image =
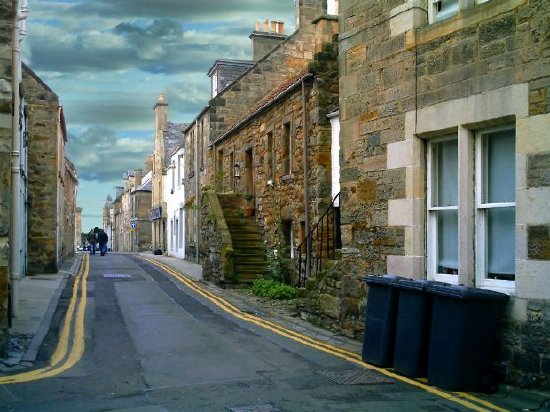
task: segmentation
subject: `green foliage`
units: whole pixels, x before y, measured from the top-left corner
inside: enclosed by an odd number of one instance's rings
[[[243,196],[244,200],[248,201],[252,200],[254,196],[253,195],[249,193],[247,193],[243,194]]]
[[[298,288],[270,279],[259,278],[254,281],[251,288],[252,292],[256,295],[262,297],[273,299],[287,300],[296,298],[298,294]]]
[[[290,258],[290,246],[285,242],[282,226],[279,225],[276,234],[276,243],[271,247],[267,247],[266,255],[268,278],[269,278],[282,283],[290,283],[290,266],[292,261]]]

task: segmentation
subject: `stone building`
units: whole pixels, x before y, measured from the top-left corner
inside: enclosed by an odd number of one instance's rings
[[[391,273],[414,278],[426,278],[500,291],[510,295],[504,331],[501,357],[509,364],[508,380],[522,384],[537,384],[550,374],[549,318],[550,314],[550,211],[545,205],[550,197],[550,140],[547,134],[550,127],[550,68],[548,59],[550,47],[550,4],[546,1],[408,0],[395,1],[355,0],[340,3],[340,159],[342,258],[336,268],[309,281],[310,297],[306,310],[308,318],[351,336],[361,337],[364,320],[364,276]]]
[[[119,186],[115,188],[116,192],[115,197],[112,204],[113,210],[113,222],[112,220],[113,236],[111,237],[112,243],[112,247],[113,251],[118,252],[123,252],[123,244],[124,216],[122,206],[122,195],[124,191],[124,187]]]
[[[103,229],[108,236],[107,249],[109,251],[114,250],[113,246],[114,226],[114,211],[113,200],[111,196],[112,195],[108,195],[104,204],[103,213]]]
[[[161,93],[154,107],[155,115],[155,134],[152,173],[152,204],[149,217],[152,223],[152,250],[158,253],[163,253],[167,251],[166,226],[167,213],[166,211],[165,196],[163,188],[163,179],[169,166],[170,154],[176,146],[182,144],[184,139],[184,130],[187,125],[174,123],[168,121],[168,103],[165,101],[164,94]]]
[[[61,225],[62,237],[62,260],[68,259],[74,256],[76,249],[76,243],[81,241],[75,237],[76,217],[76,201],[78,184],[78,180],[74,164],[67,158],[65,158],[65,172],[63,180],[63,215],[59,218],[63,221]]]
[[[44,273],[56,273],[62,262],[62,250],[64,227],[64,192],[65,160],[67,137],[64,113],[57,96],[30,68],[24,65],[23,80],[27,104],[28,120],[28,200],[29,204],[27,233],[28,241],[27,272],[31,274]],[[75,206],[71,206],[73,211]]]
[[[336,28],[334,16],[327,16],[326,1],[297,1],[296,5],[298,29],[292,34],[285,37],[282,23],[273,21],[270,31],[267,24],[262,33],[258,24],[251,36],[254,63],[222,90],[217,92],[186,130],[186,207],[197,212],[187,214],[186,227],[186,258],[200,260],[207,265],[214,264],[206,269],[205,274],[209,277],[209,269],[218,280],[228,279],[228,269],[220,256],[222,245],[217,241],[221,238],[210,233],[212,226],[207,218],[211,205],[203,206],[200,194],[204,189],[215,188],[219,192],[238,192],[242,198],[238,207],[247,215],[256,214],[255,183],[247,177],[254,170],[264,170],[260,167],[265,151],[266,127],[272,127],[274,140],[284,134],[286,140],[299,139],[301,116],[296,99],[300,100],[302,79],[309,79],[308,65],[313,62],[315,53],[323,52],[322,45],[332,43]],[[255,110],[264,111],[273,109],[270,100],[279,102],[287,98],[290,93],[293,98],[288,98],[288,119],[295,117],[290,123],[281,118],[281,124],[258,127]],[[285,229],[286,236],[293,236],[297,241],[304,230],[298,210],[293,218],[287,207],[287,221],[295,220],[290,231]],[[324,123],[328,131],[328,144],[330,148],[330,125],[325,117],[321,121],[313,120],[316,124]],[[329,103],[323,102],[323,109],[319,112],[313,107],[313,116],[326,114]],[[241,134],[242,125],[250,121],[255,124]],[[286,183],[286,189],[300,186],[300,181]],[[326,50],[326,55],[335,60],[334,49]],[[251,130],[259,131],[256,141],[252,141]],[[278,226],[279,218],[267,224]],[[265,221],[258,219],[261,228],[265,227]],[[328,172],[330,177],[330,154],[329,150]],[[212,237],[200,239],[206,229],[204,234]],[[289,147],[287,147],[287,161],[290,155]],[[291,174],[281,171],[279,176]],[[291,89],[285,94],[285,86]],[[327,189],[330,194],[330,178]],[[321,202],[326,206],[327,202],[324,198]],[[199,244],[204,250],[196,249]],[[262,179],[263,186],[268,179]],[[300,198],[299,191],[294,197]],[[301,200],[301,209],[305,209]],[[270,227],[272,235],[275,230]],[[217,67],[219,60],[213,67]]]
[[[137,169],[133,171],[128,171],[124,173],[125,186],[116,188],[117,190],[115,201],[106,203],[104,209],[104,228],[109,226],[105,223],[108,216],[112,216],[111,220],[111,225],[112,235],[110,235],[113,250],[117,252],[139,252],[151,250],[151,226],[149,218],[151,207],[152,173],[150,170],[143,176],[143,169]]]
[[[75,208],[75,235],[76,247],[78,251],[83,245],[82,238],[82,210],[84,210],[80,207]]]

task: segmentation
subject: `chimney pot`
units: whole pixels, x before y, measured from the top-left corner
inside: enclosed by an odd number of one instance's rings
[[[282,35],[283,33],[284,35],[284,23],[283,21],[279,21],[278,24],[278,33]]]
[[[260,30],[260,22],[258,21],[256,21],[256,27],[255,29],[258,33]]]
[[[269,23],[267,19],[264,22],[264,32],[268,32],[269,30]]]
[[[271,31],[272,33],[276,33],[278,32],[277,27],[277,21],[273,20],[271,22]]]

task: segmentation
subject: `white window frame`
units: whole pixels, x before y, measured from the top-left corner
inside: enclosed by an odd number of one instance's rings
[[[515,130],[515,125],[509,125],[505,126],[485,129],[476,132],[475,166],[476,170],[475,177],[476,187],[475,202],[476,230],[475,248],[476,252],[476,262],[475,266],[476,276],[476,286],[482,288],[501,291],[510,294],[515,291],[515,281],[491,279],[486,278],[487,257],[486,218],[486,211],[490,209],[516,207],[516,202],[484,203],[483,199],[486,188],[484,182],[486,175],[487,153],[482,136],[486,134],[496,132],[508,130]]]
[[[339,7],[338,0],[327,0],[327,14],[330,15],[338,15],[339,9],[338,11]]]
[[[461,0],[428,0],[428,14],[429,22],[432,23],[445,20],[456,15],[460,11],[461,7]],[[452,2],[450,1],[456,2],[457,6],[456,12],[442,17],[437,10],[439,4],[445,2]]]
[[[433,188],[438,186],[434,182],[434,176],[433,172],[435,159],[433,157],[433,145],[444,141],[453,140],[458,140],[458,135],[454,134],[428,140],[427,156],[427,246],[427,275],[429,279],[452,284],[459,284],[459,274],[445,274],[437,273],[437,259],[438,255],[437,250],[438,241],[437,232],[437,211],[458,210],[460,205],[442,207],[438,206],[433,206],[432,197]],[[457,193],[457,202],[460,204],[459,192]],[[461,172],[457,169],[457,175]],[[460,266],[457,271],[460,273]]]

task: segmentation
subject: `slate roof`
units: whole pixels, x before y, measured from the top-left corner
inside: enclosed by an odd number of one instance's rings
[[[167,124],[168,128],[167,133],[164,134],[164,167],[168,167],[170,164],[170,155],[177,147],[182,145],[184,141],[184,130],[190,125],[186,123],[178,123],[168,122]]]

